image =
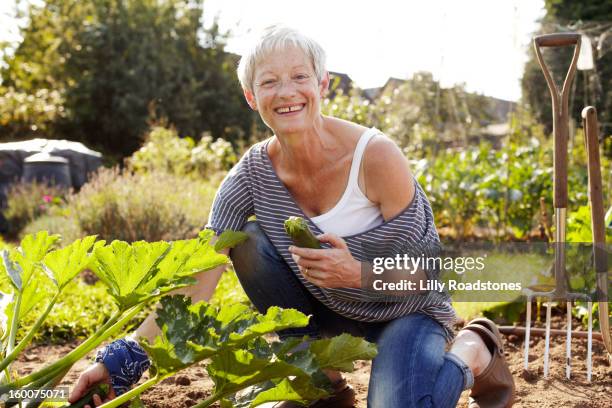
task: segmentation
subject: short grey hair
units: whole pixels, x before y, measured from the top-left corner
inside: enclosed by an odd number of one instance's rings
[[[265,28],[258,39],[241,58],[237,70],[238,77],[241,84],[242,88],[251,92],[253,91],[253,84],[256,66],[271,52],[287,48],[289,46],[295,46],[303,51],[306,56],[310,59],[316,76],[320,83],[326,71],[326,55],[324,50],[317,42],[301,33],[295,29],[280,25],[275,25]]]

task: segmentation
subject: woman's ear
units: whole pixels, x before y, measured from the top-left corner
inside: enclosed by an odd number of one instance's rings
[[[329,73],[330,72],[326,71],[323,76],[321,80],[319,85],[320,89],[320,94],[321,98],[325,98],[326,94],[327,96],[330,80]]]
[[[255,98],[252,92],[248,90],[244,89],[243,92],[244,95],[247,102],[251,108],[252,109],[256,111],[257,111],[257,107],[256,103]]]

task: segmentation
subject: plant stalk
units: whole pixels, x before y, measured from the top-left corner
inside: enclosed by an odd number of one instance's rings
[[[14,305],[11,326],[8,339],[7,341],[6,350],[7,355],[11,353],[14,347],[15,339],[16,341],[16,336],[18,329],[19,312],[22,300],[22,291],[19,291],[17,298]]]
[[[66,366],[70,366],[75,363],[103,341],[119,330],[126,323],[143,308],[145,304],[141,303],[124,312],[118,312],[111,317],[95,334],[61,359],[47,366],[41,370],[16,380],[11,385],[19,387],[42,378]],[[2,392],[2,387],[0,387],[0,395]]]
[[[27,334],[18,344],[0,363],[0,371],[5,369],[10,363],[16,359],[19,354],[29,343],[33,337],[39,329],[56,302],[59,298],[61,292],[57,292],[42,315],[40,316]]]
[[[156,376],[150,379],[127,392],[116,398],[98,407],[101,408],[114,408],[118,407],[124,403],[139,395],[144,391],[160,382],[164,379],[176,373],[170,373],[162,376]]]

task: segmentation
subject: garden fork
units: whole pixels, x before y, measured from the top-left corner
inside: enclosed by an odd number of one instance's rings
[[[566,377],[570,378],[571,368],[571,308],[572,300],[581,299],[589,300],[584,294],[568,292],[565,263],[565,252],[567,204],[568,200],[567,185],[567,165],[569,130],[569,118],[568,103],[571,84],[575,75],[577,63],[581,42],[581,35],[573,33],[558,33],[538,36],[534,38],[534,46],[536,55],[545,77],[552,99],[554,146],[554,173],[553,177],[554,191],[553,199],[555,218],[555,251],[554,267],[555,285],[553,289],[548,291],[525,289],[527,300],[524,366],[526,370],[528,366],[529,339],[531,320],[531,300],[534,296],[547,299],[544,366],[544,378],[548,377],[549,367],[551,308],[553,299],[565,299],[567,307],[566,358]],[[563,47],[565,46],[575,46],[574,53],[561,92],[559,92],[540,52],[540,47]],[[589,301],[589,344],[587,355],[587,366],[590,367],[590,349],[592,330],[591,310]]]

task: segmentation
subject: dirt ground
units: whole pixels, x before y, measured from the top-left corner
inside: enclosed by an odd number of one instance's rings
[[[529,372],[523,372],[523,338],[511,335],[504,338],[506,355],[516,382],[517,394],[515,407],[559,408],[564,407],[584,408],[588,407],[605,408],[612,408],[612,370],[607,359],[602,342],[593,341],[593,364],[592,383],[586,381],[586,339],[574,339],[572,343],[572,380],[565,379],[565,337],[554,337],[551,348],[550,374],[548,379],[543,378],[544,339],[540,338],[533,339],[529,355]],[[167,408],[190,407],[207,396],[212,388],[212,383],[207,376],[204,366],[198,365],[190,368],[154,387],[144,394],[142,398],[145,405],[150,408]],[[74,344],[59,346],[35,346],[24,353],[15,367],[20,375],[26,374],[46,361],[53,361],[74,347]],[[370,364],[366,362],[358,362],[356,371],[347,375],[349,383],[357,390],[358,398],[357,408],[366,408],[366,403]],[[90,365],[86,360],[81,360],[73,368],[66,377],[62,384],[72,387],[80,372]],[[466,407],[468,392],[464,392],[459,402],[458,407]]]

